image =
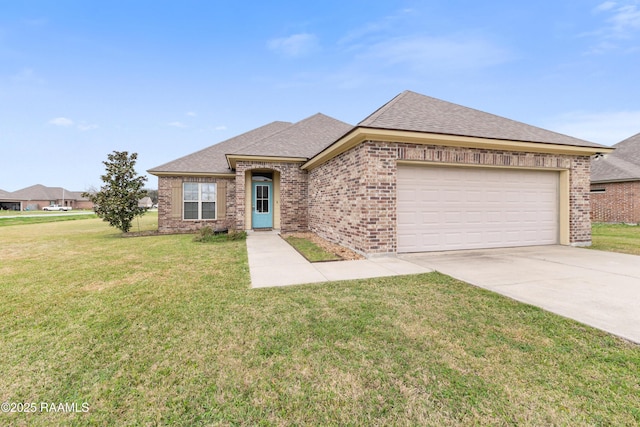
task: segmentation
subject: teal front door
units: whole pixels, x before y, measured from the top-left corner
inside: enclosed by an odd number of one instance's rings
[[[273,189],[272,182],[252,182],[252,228],[273,228]]]

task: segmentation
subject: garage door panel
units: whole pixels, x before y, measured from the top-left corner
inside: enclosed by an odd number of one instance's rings
[[[553,172],[510,169],[400,166],[398,172],[398,252],[409,252],[482,248],[547,244],[558,243],[558,191],[559,173]]]

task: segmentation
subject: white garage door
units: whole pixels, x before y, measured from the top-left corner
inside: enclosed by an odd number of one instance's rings
[[[424,166],[399,166],[397,185],[397,212],[398,252],[413,252],[505,247],[552,244],[558,243],[559,227],[559,172],[509,169]]]

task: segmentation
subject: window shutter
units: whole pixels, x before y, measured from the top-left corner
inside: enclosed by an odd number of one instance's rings
[[[171,194],[171,213],[170,215],[172,219],[182,219],[182,206],[183,202],[182,189],[182,182],[179,180],[173,180],[171,186],[172,187]]]
[[[217,214],[216,219],[226,219],[226,192],[227,182],[222,180],[217,182],[217,197],[216,204]]]

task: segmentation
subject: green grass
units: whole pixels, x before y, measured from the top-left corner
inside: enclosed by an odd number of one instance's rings
[[[44,215],[42,216],[66,213],[61,211],[44,211],[40,210],[24,211],[0,210],[0,218],[7,216],[23,216]],[[72,210],[66,212],[70,213],[90,212],[87,210]]]
[[[98,219],[3,228],[0,256],[0,402],[88,402],[87,414],[0,414],[0,425],[386,425],[637,425],[640,421],[640,348],[605,333],[435,273],[430,274],[264,289],[250,289],[245,241],[196,243],[191,235],[122,238],[119,232]],[[156,227],[156,216],[150,213],[140,220],[143,231]]]
[[[79,220],[98,218],[95,214],[84,214],[80,215],[76,214],[71,214],[69,215],[52,216],[44,215],[40,215],[32,217],[28,216],[23,216],[8,218],[0,216],[0,227],[17,225],[38,224],[52,222],[74,221]]]
[[[332,253],[325,250],[310,240],[304,238],[289,236],[285,240],[306,258],[306,259],[311,262],[336,261],[341,259],[341,258]]]
[[[592,246],[589,248],[600,250],[640,255],[640,226],[633,226],[622,224],[612,224],[594,223],[592,226]]]

